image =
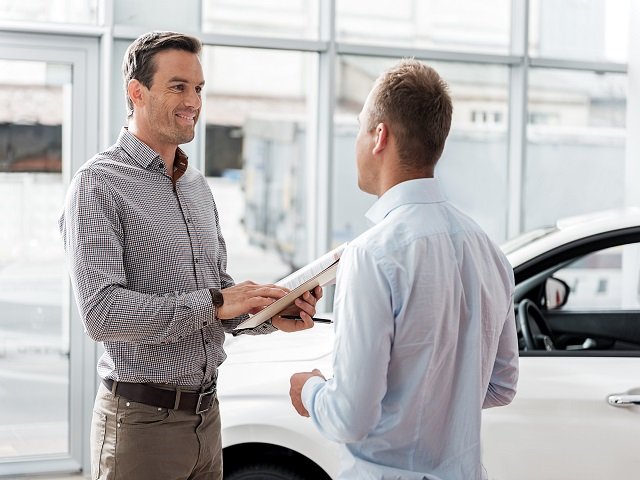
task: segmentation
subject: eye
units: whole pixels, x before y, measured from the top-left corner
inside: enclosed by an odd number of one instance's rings
[[[201,86],[197,86],[196,85],[195,90],[198,95],[201,95],[203,87]]]
[[[184,91],[184,85],[180,84],[176,84],[178,85],[174,85],[171,87],[170,88],[175,91],[180,92]]]

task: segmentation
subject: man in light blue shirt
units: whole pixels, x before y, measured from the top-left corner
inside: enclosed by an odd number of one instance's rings
[[[356,143],[359,188],[379,197],[366,216],[376,225],[350,243],[340,259],[334,308],[336,335],[332,379],[326,380],[318,370],[292,375],[290,397],[299,414],[310,417],[325,437],[345,445],[340,479],[386,479],[471,480],[488,478],[481,464],[481,409],[509,404],[515,394],[518,372],[518,352],[513,303],[514,282],[512,268],[503,254],[476,223],[446,201],[434,176],[435,165],[442,153],[451,124],[452,106],[446,84],[433,69],[413,60],[404,60],[378,78],[359,116],[360,128]]]

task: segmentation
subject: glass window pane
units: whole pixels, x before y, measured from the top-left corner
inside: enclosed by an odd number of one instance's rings
[[[530,0],[529,33],[530,40],[529,49],[530,55],[535,57],[562,58],[575,60],[628,62],[630,0]]]
[[[605,74],[547,69],[530,69],[529,80],[527,142],[527,159],[524,168],[524,231],[554,223],[557,218],[604,209],[622,207],[624,199],[624,176],[626,121],[626,74]]]
[[[640,306],[640,244],[630,244],[614,247],[593,253],[581,258],[560,270],[554,273],[554,277],[564,280],[572,289],[563,310],[579,310],[592,309],[612,311],[617,310],[637,310]]]
[[[64,195],[62,177],[63,155],[61,146],[65,117],[63,113],[70,107],[71,67],[67,65],[0,60],[0,203],[6,206],[0,233],[0,385],[0,459],[66,453],[69,449],[69,332],[68,317],[63,314],[63,289],[67,276],[57,222]]]
[[[436,69],[449,85],[454,107],[452,127],[444,152],[436,167],[436,177],[440,178],[448,198],[482,225],[496,241],[503,241],[506,233],[507,177],[508,68],[500,66],[437,62],[426,62]],[[379,74],[394,64],[396,60],[367,57],[342,56],[338,68],[337,104],[335,120],[334,169],[332,207],[332,234],[335,243],[350,239],[366,229],[368,225],[364,216],[367,209],[376,199],[358,190],[354,146],[358,128],[356,120],[368,93]]]
[[[307,230],[306,205],[309,200],[306,186],[307,132],[310,103],[315,96],[317,54],[311,53],[223,47],[205,47],[204,53],[206,76],[206,110],[205,173],[209,180],[219,212],[229,257],[227,270],[237,282],[249,279],[259,282],[274,282],[308,261],[304,234]]]
[[[4,20],[36,22],[66,23],[85,24],[98,24],[98,0],[59,0],[55,1],[47,0],[0,0],[0,19]]]
[[[319,35],[318,18],[318,0],[206,0],[202,5],[203,32],[211,33],[293,38],[317,39]]]
[[[336,0],[336,34],[339,41],[360,43],[428,48],[438,50],[447,50],[509,54],[510,44],[510,20],[511,4],[510,0],[490,0],[482,2],[471,0],[397,0],[393,2],[393,8],[389,8],[389,2],[385,0]]]
[[[133,2],[129,0],[111,0],[113,4],[113,20],[116,25],[122,25],[133,26],[150,30],[167,30],[181,32],[185,31],[198,32],[200,25],[200,1],[189,1],[177,2],[173,0],[158,0]]]

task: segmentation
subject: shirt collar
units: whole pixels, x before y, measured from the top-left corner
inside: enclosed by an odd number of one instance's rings
[[[434,178],[420,178],[399,183],[388,190],[374,203],[366,213],[366,217],[375,224],[380,222],[393,210],[398,207],[406,204],[427,203],[438,203],[446,200],[441,190],[438,180]]]
[[[160,164],[164,164],[159,154],[131,133],[129,131],[127,127],[123,127],[117,140],[116,144],[122,148],[142,167],[146,169],[150,167],[156,167]],[[174,168],[180,177],[186,170],[188,165],[188,156],[178,146],[174,161]]]

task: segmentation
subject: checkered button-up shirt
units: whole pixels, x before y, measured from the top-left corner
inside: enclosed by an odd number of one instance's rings
[[[93,339],[104,343],[105,351],[97,365],[100,377],[119,381],[143,383],[149,382],[185,386],[198,386],[214,380],[217,368],[226,358],[223,348],[224,332],[233,330],[246,316],[220,322],[217,318],[208,288],[224,288],[234,285],[233,279],[226,273],[227,255],[211,190],[202,174],[188,165],[187,156],[179,149],[176,155],[174,180],[167,172],[160,156],[124,128],[114,146],[90,159],[75,175],[68,192],[60,224],[76,301],[88,335]],[[275,328],[264,323],[249,333],[269,333]]]

